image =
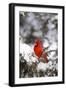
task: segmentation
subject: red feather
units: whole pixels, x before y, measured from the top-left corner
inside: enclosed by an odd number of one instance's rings
[[[42,43],[38,38],[35,42],[34,49],[34,51],[37,57],[39,58],[43,58],[43,62],[44,61],[47,63],[48,62],[47,55],[48,54],[43,51],[43,47]]]

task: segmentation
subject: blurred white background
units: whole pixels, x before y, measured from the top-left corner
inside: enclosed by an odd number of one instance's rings
[[[8,15],[9,14],[8,11],[8,4],[12,2],[17,3],[26,3],[39,4],[54,5],[62,5],[66,7],[66,0],[34,0],[36,1],[32,0],[1,0],[0,3],[0,90],[6,90],[4,89],[11,90],[12,88],[8,86],[8,62],[9,58],[8,60],[9,55],[7,54],[9,54],[8,49],[9,49],[8,46],[8,42],[9,38],[8,40],[9,36],[8,38],[9,28],[8,30],[9,25],[9,21],[7,20],[9,20]],[[41,90],[39,89],[46,90],[50,90],[48,89],[53,90],[53,89],[56,90],[54,89],[60,90],[64,89],[65,90],[66,86],[66,84],[61,84],[59,85],[51,85],[41,86],[37,86],[23,87],[14,88],[12,89],[18,90],[18,89],[22,90],[22,89],[26,90],[26,89],[30,90],[32,89],[35,90],[33,89]]]

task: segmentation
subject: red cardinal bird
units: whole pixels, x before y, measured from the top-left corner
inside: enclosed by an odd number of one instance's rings
[[[42,42],[38,39],[36,39],[34,47],[34,51],[36,55],[38,58],[42,58],[42,60],[40,61],[48,63],[47,55],[48,54],[44,52]]]

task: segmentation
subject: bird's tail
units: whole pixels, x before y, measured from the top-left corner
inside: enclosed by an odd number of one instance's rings
[[[47,53],[45,53],[43,52],[42,56],[44,60],[44,62],[48,63],[48,60],[47,55],[48,57]]]

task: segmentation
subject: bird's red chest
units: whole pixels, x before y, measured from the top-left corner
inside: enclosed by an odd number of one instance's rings
[[[40,45],[36,47],[34,47],[34,51],[36,55],[40,58],[42,54],[43,50],[41,46],[40,48]]]
[[[43,63],[44,62],[48,63],[47,55],[48,54],[44,52],[42,42],[41,44],[40,40],[38,40],[35,42],[34,51],[35,53],[38,58],[42,58],[40,59]]]

